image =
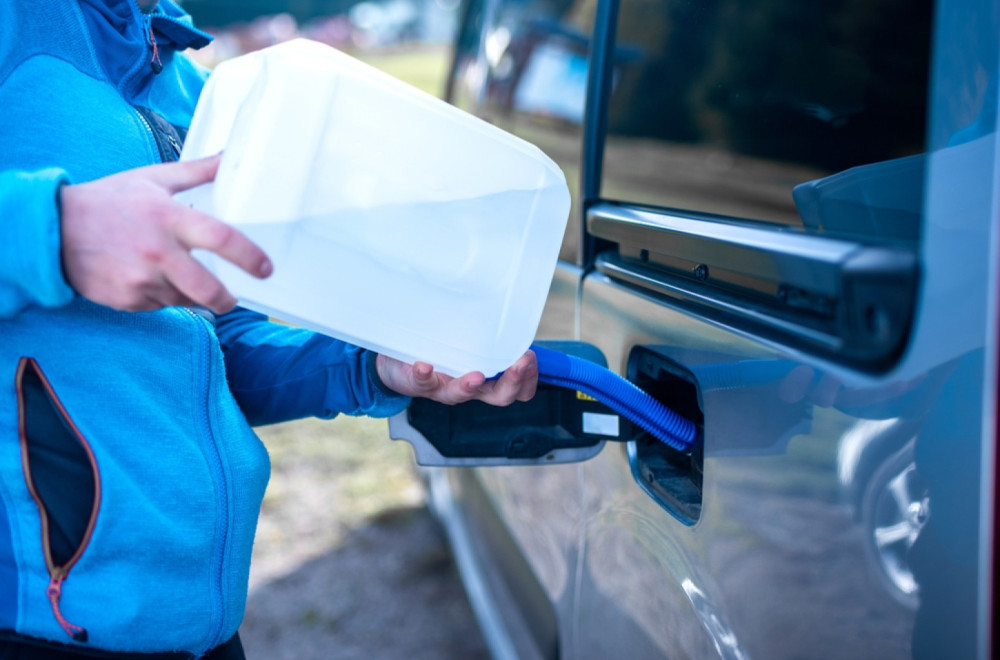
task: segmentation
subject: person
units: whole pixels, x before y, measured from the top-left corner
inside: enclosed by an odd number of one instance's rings
[[[0,658],[241,658],[243,653],[237,633],[245,605],[251,546],[269,468],[266,451],[250,427],[309,416],[329,418],[338,414],[386,416],[402,411],[414,395],[452,404],[474,399],[501,406],[533,396],[538,365],[530,350],[497,380],[474,373],[451,379],[424,363],[406,364],[306,330],[272,323],[263,315],[237,307],[234,297],[190,254],[193,249],[210,250],[259,278],[273,270],[267,255],[233,228],[174,201],[172,194],[212,180],[220,158],[175,162],[206,74],[180,52],[210,41],[171,0],[4,0],[0,8],[0,343]]]

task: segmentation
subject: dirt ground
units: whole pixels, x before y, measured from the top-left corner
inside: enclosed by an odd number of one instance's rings
[[[258,429],[272,456],[272,478],[264,500],[255,544],[246,616],[240,632],[249,660],[300,660],[489,658],[443,534],[425,507],[425,493],[413,468],[409,445],[389,440],[385,420],[339,418],[332,421],[307,420]]]

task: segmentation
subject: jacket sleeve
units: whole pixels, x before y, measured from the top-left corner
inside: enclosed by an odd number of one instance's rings
[[[269,424],[306,417],[332,418],[340,413],[376,417],[387,417],[402,411],[410,403],[410,398],[391,391],[382,384],[374,368],[375,353],[321,334],[268,321],[266,316],[246,309],[239,308],[217,319],[216,332],[223,350],[229,387],[251,425]]]
[[[69,302],[75,294],[64,278],[61,265],[61,244],[58,199],[59,186],[69,182],[66,173],[58,169],[47,169],[36,172],[6,171],[0,173],[0,318],[12,317],[28,305],[59,306]]]

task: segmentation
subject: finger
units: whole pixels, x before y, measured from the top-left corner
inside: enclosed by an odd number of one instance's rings
[[[463,395],[470,396],[474,396],[480,392],[486,386],[487,380],[484,374],[479,371],[466,373],[457,380]]]
[[[156,290],[148,292],[145,297],[145,302],[144,307],[132,311],[148,311],[161,309],[165,307],[177,306],[192,307],[198,304],[181,293],[171,285],[164,283],[164,285]]]
[[[104,297],[104,304],[115,309],[132,312],[151,311],[171,306],[189,306],[194,303],[175,288],[161,276],[155,281],[150,281],[135,288],[129,295],[121,295],[121,291],[116,292],[120,295]]]
[[[412,366],[411,373],[415,383],[426,385],[433,383],[435,374],[431,364],[417,361]]]
[[[195,160],[164,163],[145,167],[141,169],[145,176],[151,181],[160,185],[172,194],[214,181],[221,158],[221,153],[217,155]]]
[[[502,396],[509,397],[512,401],[528,401],[534,396],[537,387],[538,377],[537,359],[533,352],[529,351],[510,368],[511,379],[506,383],[501,383],[501,387],[506,387],[510,389],[501,391]]]
[[[459,377],[451,379],[444,384],[437,396],[438,401],[452,405],[482,398],[482,393],[485,386],[485,376],[479,372],[470,372]]]
[[[432,388],[424,389],[421,394],[438,402],[450,405],[462,403],[479,398],[481,387],[486,378],[479,372],[471,372],[456,378],[437,373],[434,374],[434,384]]]
[[[534,396],[537,385],[537,364],[532,353],[523,357],[504,372],[498,380],[492,382],[488,391],[483,391],[482,400],[493,405],[506,406],[516,401],[528,401]]]
[[[206,307],[219,315],[232,310],[238,301],[213,274],[187,252],[178,249],[164,262],[164,275],[167,281],[176,291],[174,304],[198,305]]]
[[[521,385],[517,399],[520,401],[528,401],[532,399],[536,393],[538,382],[538,370],[537,357],[533,351],[528,351],[521,359],[522,366],[520,367],[521,377]]]
[[[164,297],[156,293],[149,293],[119,304],[113,301],[102,303],[113,309],[121,311],[135,312],[154,311],[173,304],[163,300]]]
[[[425,397],[437,399],[439,391],[443,389],[444,385],[443,376],[435,372],[430,363],[416,362],[411,365],[399,363],[402,370],[399,376],[402,388],[397,390],[412,396]],[[387,383],[391,385],[392,377]]]
[[[174,227],[175,238],[188,250],[198,248],[205,249],[218,255],[253,276],[260,278],[267,278],[273,272],[273,265],[265,252],[237,229],[208,215],[188,208],[178,204],[179,210]]]
[[[499,379],[486,383],[480,390],[480,394],[477,398],[492,405],[501,406],[506,406],[518,400],[526,400],[533,394],[535,378],[527,362],[522,358],[503,373]]]

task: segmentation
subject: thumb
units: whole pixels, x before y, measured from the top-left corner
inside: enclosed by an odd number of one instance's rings
[[[209,157],[188,161],[171,162],[149,166],[145,169],[149,180],[160,185],[172,194],[213,181],[216,175],[221,159],[221,153]]]

